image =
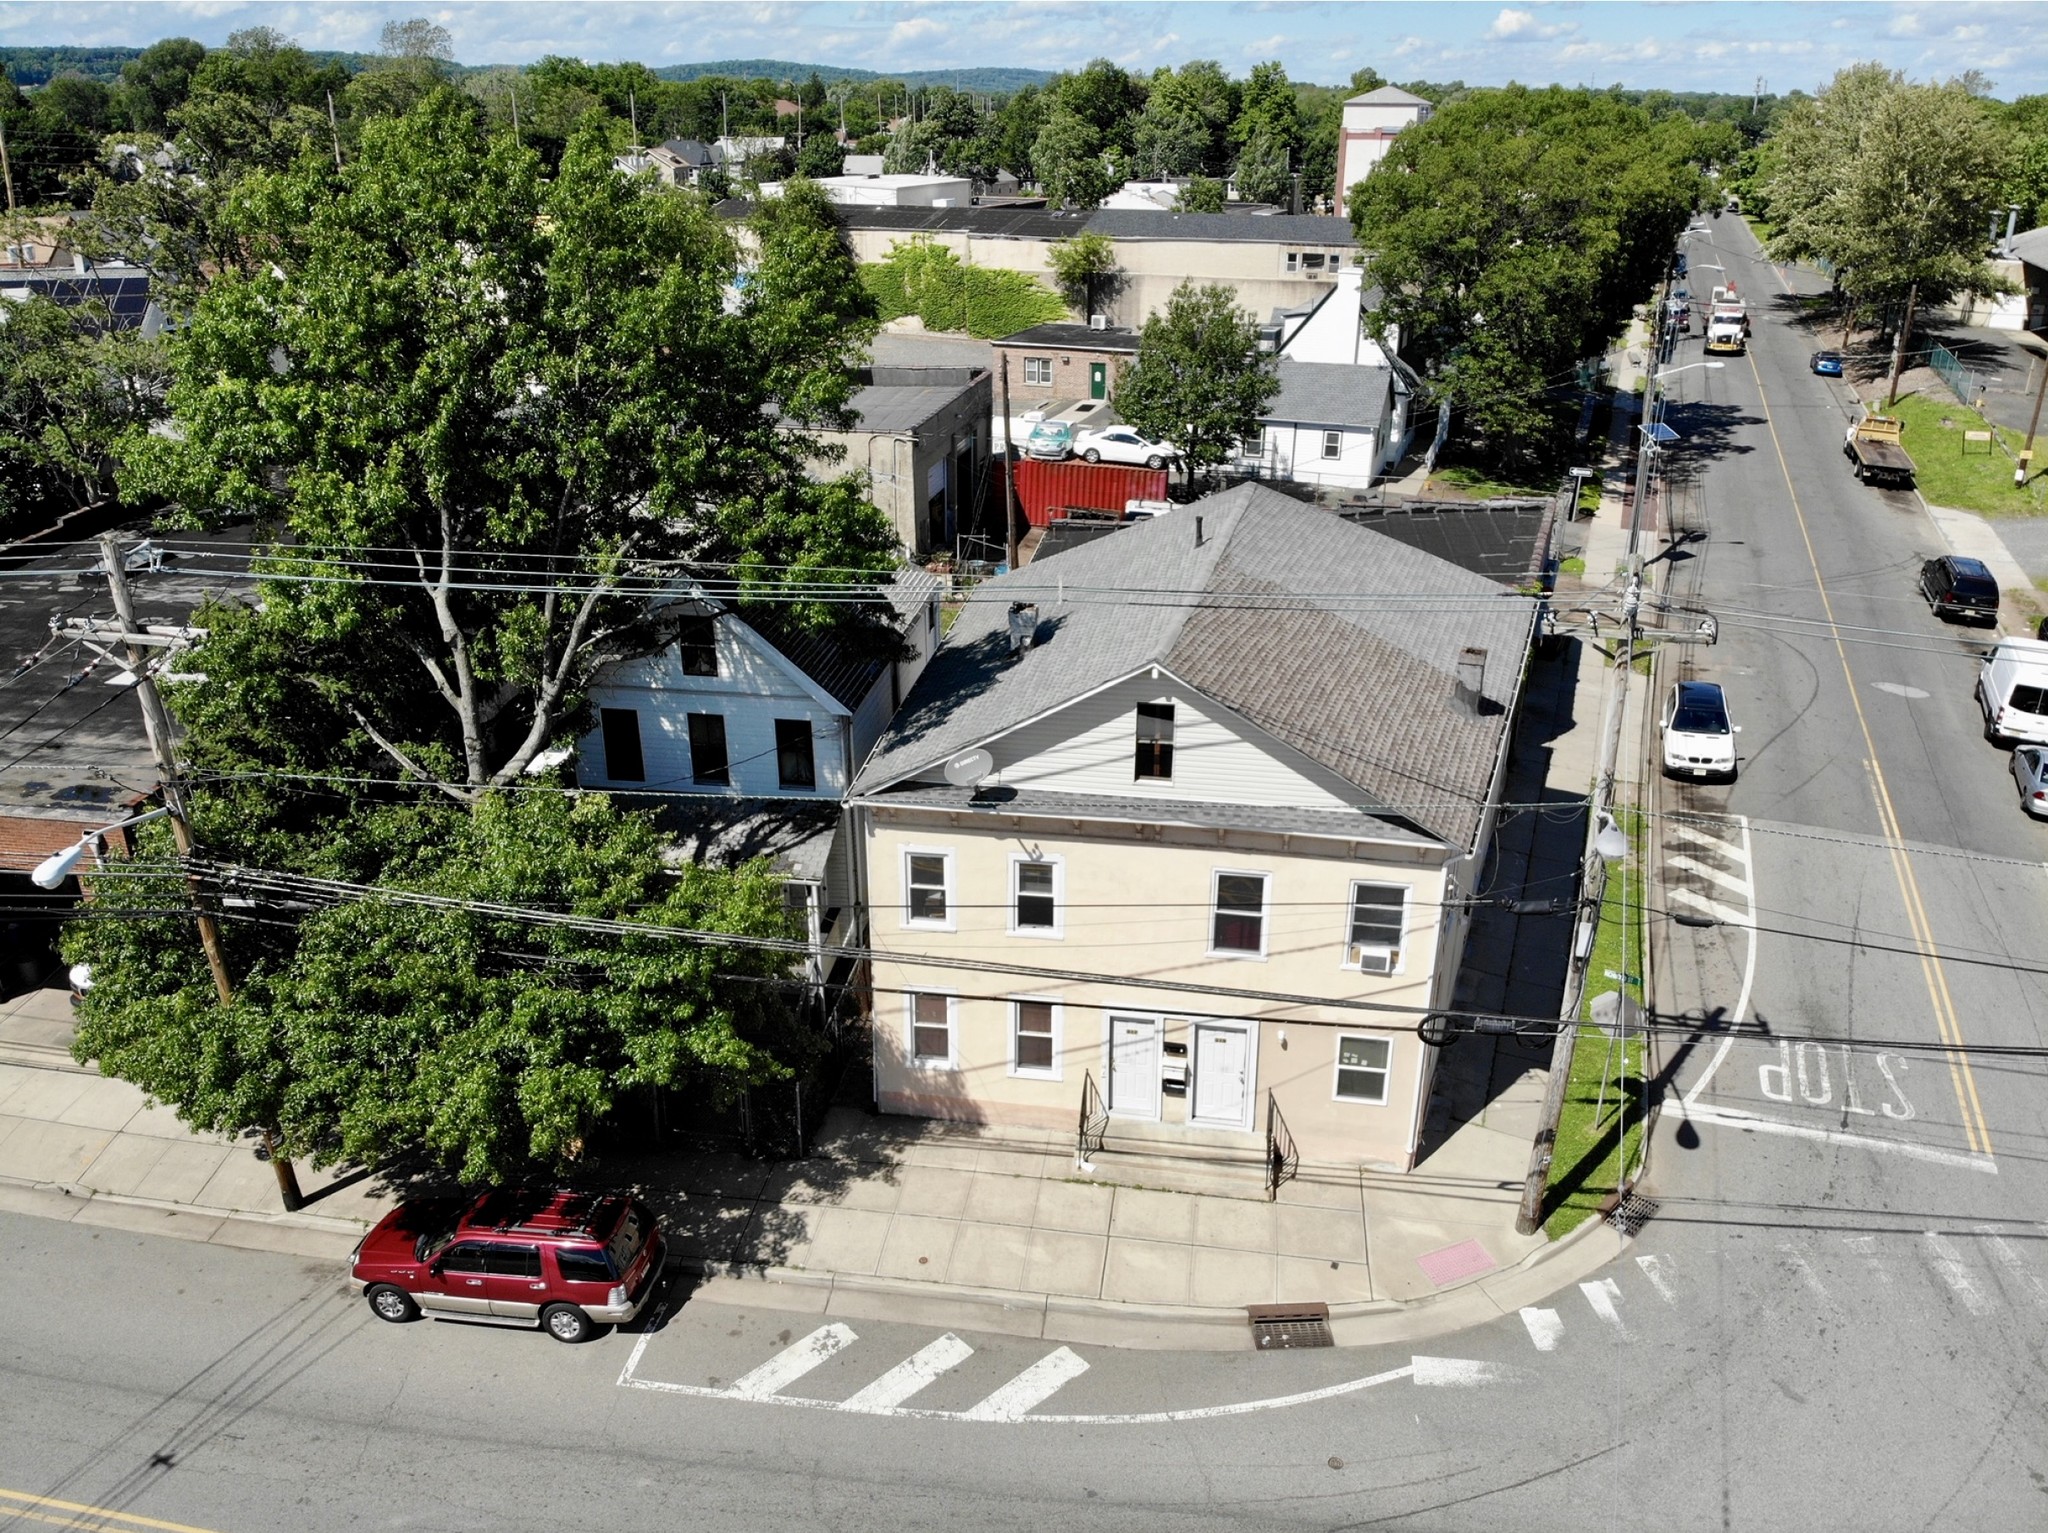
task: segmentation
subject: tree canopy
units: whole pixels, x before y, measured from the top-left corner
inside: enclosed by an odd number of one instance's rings
[[[1771,140],[1774,156],[1767,184],[1773,229],[1768,248],[1777,260],[1825,260],[1846,293],[1859,305],[1896,302],[1917,286],[1921,302],[1943,302],[1958,294],[1999,292],[2000,280],[1985,259],[1990,214],[1999,209],[2013,161],[2012,141],[1966,81],[1917,85],[1877,64],[1863,64],[1840,72],[1821,94],[1787,108]]]
[[[1353,198],[1349,215],[1385,297],[1374,318],[1381,331],[1398,330],[1402,357],[1424,372],[1430,393],[1465,412],[1488,458],[1505,465],[1525,465],[1544,451],[1554,419],[1546,398],[1579,360],[1600,352],[1652,289],[1703,192],[1692,123],[1678,115],[1657,121],[1606,94],[1514,88],[1468,93],[1402,133]]]
[[[1275,361],[1258,350],[1258,326],[1253,316],[1237,307],[1229,287],[1182,282],[1162,309],[1145,322],[1134,363],[1121,373],[1113,401],[1121,417],[1146,435],[1177,444],[1190,488],[1198,472],[1226,462],[1236,443],[1253,434],[1280,386]]]

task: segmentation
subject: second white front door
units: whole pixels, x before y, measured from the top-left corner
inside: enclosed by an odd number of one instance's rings
[[[1204,1124],[1233,1128],[1250,1126],[1251,1070],[1249,1032],[1242,1028],[1199,1025],[1194,1029],[1195,1067],[1192,1120]]]
[[[1160,1057],[1159,1023],[1156,1019],[1114,1015],[1109,1018],[1110,1045],[1109,1082],[1109,1111],[1115,1116],[1156,1120],[1159,1115]]]

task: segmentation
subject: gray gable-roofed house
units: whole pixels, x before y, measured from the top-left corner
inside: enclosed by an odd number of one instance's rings
[[[1490,846],[1535,604],[1528,596],[1258,485],[1242,485],[977,586],[848,796],[875,959],[877,1097],[884,1110],[983,1122],[1071,1128],[1087,1083],[1103,1097],[1112,1143],[1152,1154],[1258,1148],[1257,1119],[1270,1094],[1309,1162],[1404,1169],[1413,1164],[1435,1056],[1413,1032],[1413,1017],[1448,1004],[1465,937],[1466,910]],[[1176,987],[1176,981],[1350,1002],[1364,995],[1402,1014],[1401,1024],[1309,1001],[1224,1020],[1242,1005]],[[1013,983],[920,964],[964,955],[1033,969]]]
[[[1283,355],[1276,364],[1281,388],[1262,416],[1260,435],[1243,443],[1232,466],[1238,472],[1254,477],[1338,489],[1367,489],[1401,450],[1401,431],[1410,384],[1394,367],[1298,361]]]

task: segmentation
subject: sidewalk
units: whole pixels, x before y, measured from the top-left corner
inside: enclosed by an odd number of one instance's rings
[[[1597,1222],[1562,1244],[1514,1234],[1513,1218],[1542,1076],[1524,1075],[1515,1090],[1449,1131],[1415,1173],[1303,1174],[1267,1201],[1261,1164],[1177,1165],[1143,1156],[1097,1155],[1092,1174],[1076,1170],[1071,1137],[871,1116],[857,1109],[834,1109],[811,1160],[781,1165],[714,1153],[677,1153],[607,1161],[605,1180],[641,1187],[660,1210],[682,1267],[700,1274],[693,1298],[827,1314],[911,1320],[1093,1344],[1234,1350],[1252,1346],[1244,1305],[1325,1301],[1340,1345],[1413,1340],[1493,1319],[1592,1272],[1621,1251],[1621,1237]],[[391,1205],[388,1191],[369,1179],[332,1184],[300,1172],[310,1202],[300,1214],[279,1213],[273,1173],[244,1145],[193,1134],[131,1086],[86,1072],[68,1058],[69,996],[46,990],[0,1005],[0,1210],[330,1260],[341,1265],[363,1229]],[[1492,1062],[1454,1049],[1445,1057],[1446,1080]]]

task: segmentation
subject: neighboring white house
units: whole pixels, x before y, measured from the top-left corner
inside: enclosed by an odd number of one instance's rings
[[[1250,476],[1335,488],[1367,488],[1407,451],[1415,379],[1411,371],[1364,329],[1364,272],[1356,267],[1338,273],[1336,287],[1312,304],[1277,313],[1266,327],[1266,343],[1277,355],[1282,390],[1262,417],[1262,432],[1242,444],[1233,468]]]
[[[1449,1003],[1500,803],[1506,753],[1537,604],[1496,582],[1260,486],[1242,485],[979,585],[857,780],[848,811],[873,963],[875,1096],[882,1111],[1056,1130],[1094,1122],[1113,1151],[1218,1156],[1263,1168],[1267,1125],[1283,1117],[1304,1163],[1406,1170],[1414,1164],[1437,1055],[1416,1023]],[[1184,592],[1181,601],[1131,604],[1118,591]]]
[[[1120,188],[1103,199],[1099,206],[1103,208],[1154,211],[1175,211],[1178,207],[1181,184],[1173,181],[1125,182]]]
[[[1434,108],[1424,99],[1393,86],[1385,86],[1346,100],[1342,109],[1334,209],[1336,216],[1347,216],[1347,194],[1388,153],[1395,137],[1405,128],[1430,119]]]
[[[852,207],[916,208],[968,207],[972,200],[972,183],[967,178],[904,173],[900,174],[848,174],[816,178],[815,182],[835,204]],[[759,189],[763,197],[780,196],[781,183],[765,183]]]
[[[1233,470],[1252,477],[1341,489],[1366,489],[1401,453],[1401,435],[1396,421],[1407,416],[1407,386],[1393,368],[1299,361],[1283,356],[1279,361],[1280,392],[1261,418],[1262,430],[1241,445]]]
[[[723,602],[698,590],[681,592],[661,609],[676,636],[660,651],[606,666],[589,689],[597,724],[578,744],[577,772],[580,785],[631,792],[704,794],[736,798],[799,797],[837,801],[930,656],[937,622],[939,583],[921,570],[904,569],[885,591],[902,659],[879,653],[880,642],[861,654],[778,621],[773,607],[744,619]]]

